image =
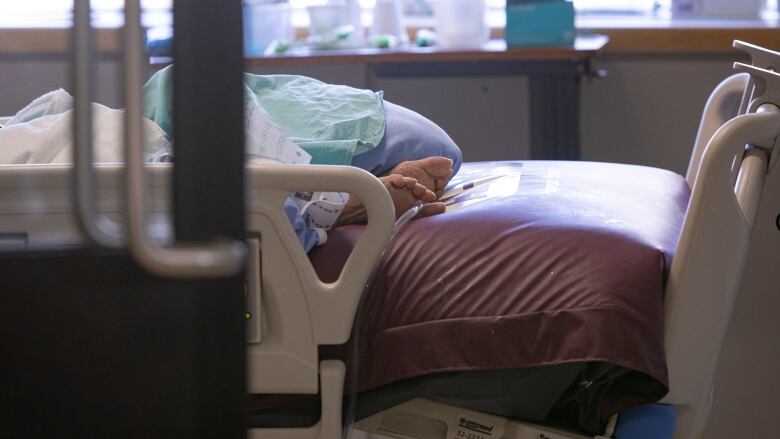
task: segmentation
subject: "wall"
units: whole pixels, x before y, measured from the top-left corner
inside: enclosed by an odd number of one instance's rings
[[[0,76],[3,80],[0,86],[0,116],[7,116],[12,115],[37,97],[47,92],[61,87],[70,91],[70,64],[58,55],[10,56],[0,55]],[[120,85],[121,77],[121,66],[117,61],[115,56],[105,56],[98,60],[95,70],[94,95],[96,101],[113,108],[120,107],[122,102]]]
[[[605,57],[596,61],[597,66],[608,69],[609,76],[603,79],[585,80],[582,85],[582,151],[584,159],[641,164],[666,168],[681,173],[685,170],[702,108],[711,89],[731,71],[732,58],[712,56],[660,57]],[[780,213],[780,189],[764,195],[769,207],[762,211],[755,240],[761,250],[751,256],[743,294],[738,300],[723,352],[717,379],[714,406],[705,438],[722,439],[737,437],[770,437],[780,430],[780,419],[777,415],[775,397],[780,391],[780,346],[773,338],[780,333],[780,320],[775,316],[780,310],[780,234],[773,224],[774,216]],[[263,73],[295,73],[316,76],[328,82],[383,89],[387,100],[412,108],[429,117],[447,130],[461,147],[467,160],[528,158],[528,123],[527,82],[522,78],[492,77],[483,78],[407,79],[373,78],[362,65],[264,70]],[[0,58],[0,77],[6,80],[0,88],[0,115],[10,115],[41,93],[67,85],[67,65],[57,57]],[[115,88],[121,78],[119,64],[105,59],[98,67],[97,100],[112,107],[121,106],[121,95]],[[774,185],[780,188],[780,168],[773,172]]]
[[[595,64],[607,70],[608,76],[603,79],[585,80],[582,87],[581,132],[583,158],[587,160],[631,163],[659,167],[684,173],[686,168],[702,109],[709,93],[720,81],[731,73],[733,58],[713,56],[684,57],[680,56],[659,57],[606,57],[598,59]]]
[[[521,77],[483,77],[477,78],[447,77],[434,80],[425,80],[410,78],[377,78],[371,86],[385,91],[387,99],[412,108],[439,124],[461,148],[466,161],[528,159],[530,155],[528,80]]]
[[[341,84],[383,91],[386,100],[412,109],[440,125],[462,149],[465,159],[469,161],[527,159],[530,153],[527,79],[520,77],[505,77],[496,76],[475,78],[451,77],[431,79],[378,77],[372,74],[365,65],[353,64],[336,66],[279,68],[254,69],[257,74],[289,73],[313,76],[326,82]]]

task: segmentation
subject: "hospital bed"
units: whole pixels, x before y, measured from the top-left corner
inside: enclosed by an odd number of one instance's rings
[[[536,370],[573,364],[592,371],[607,364],[602,397],[594,409],[603,426],[602,437],[611,437],[620,409],[659,399],[677,415],[674,438],[696,438],[706,423],[717,359],[738,290],[765,179],[778,172],[776,139],[780,131],[780,54],[739,42],[734,45],[752,56],[753,65],[735,64],[742,73],[723,80],[707,101],[686,177],[643,167],[587,163],[513,162],[464,166],[464,178],[492,171],[498,178],[441,216],[411,222],[394,234],[392,205],[382,185],[367,172],[348,167],[248,164],[247,358],[248,394],[297,395],[301,398],[270,397],[261,401],[271,413],[281,402],[318,400],[316,422],[312,426],[249,428],[250,438],[336,438],[342,435],[344,413],[355,409],[344,395],[358,392],[374,403],[391,384],[415,379],[442,378],[442,373],[480,370],[500,374],[481,376],[446,376],[448,385],[475,390],[482,379],[522,393],[530,388],[508,374],[519,371],[553,386],[557,377],[582,377],[580,368],[572,375],[538,375]],[[463,395],[447,397],[437,394],[433,398],[417,397],[362,413],[356,428],[396,438],[581,438],[581,432],[512,419]],[[54,165],[0,166],[0,235],[26,247],[79,244],[85,242],[67,201],[69,167]],[[330,243],[306,256],[280,207],[290,192],[312,190],[355,192],[366,204],[368,225],[331,232]],[[508,284],[490,277],[471,283],[483,265],[460,278],[456,269],[469,270],[463,260],[489,260],[495,250],[507,251],[492,269],[494,275],[532,268],[528,276],[548,276],[549,282],[516,286],[512,294],[523,294],[525,286],[543,292],[556,291],[534,322],[512,327],[511,313],[480,315],[490,298],[508,291]],[[149,246],[161,246],[171,240],[167,190],[170,166],[161,164],[144,169],[151,193],[135,192],[135,200],[145,200],[147,214],[131,218]],[[568,310],[557,306],[583,285],[601,291],[602,274],[612,266],[615,272],[599,300],[615,305],[600,319],[579,321],[581,326],[557,326]],[[101,191],[95,208],[110,221],[124,218],[120,165],[97,166],[97,181]],[[403,262],[432,256],[439,255],[449,277],[434,277],[435,287],[424,290],[431,280],[416,280],[419,271],[433,268]],[[460,303],[452,325],[417,333],[431,322],[408,317],[425,307],[433,317]],[[548,361],[525,361],[523,348],[535,343],[542,352],[554,351],[570,339],[567,356],[553,354]],[[525,254],[503,249],[499,238],[535,246]],[[481,228],[499,231],[490,239],[467,240]],[[559,251],[543,245],[566,232]],[[606,356],[575,362],[576,354],[597,352]],[[398,360],[412,365],[398,370],[392,356],[417,353]],[[366,344],[366,334],[386,335],[379,344]],[[441,238],[447,245],[435,248],[425,236]],[[446,353],[466,360],[448,367]],[[459,345],[472,345],[475,354],[457,350]],[[595,387],[596,379],[576,383],[581,387]],[[432,304],[421,293],[439,294]],[[500,305],[535,306],[510,300]],[[526,215],[521,225],[511,213]],[[450,294],[460,295],[450,302],[443,301]],[[503,230],[492,221],[507,221]],[[426,342],[444,343],[443,350]],[[128,102],[128,113],[139,110]],[[406,301],[418,307],[400,308]],[[388,297],[393,292],[410,296]],[[554,269],[564,267],[566,277]],[[162,275],[181,275],[161,270]]]

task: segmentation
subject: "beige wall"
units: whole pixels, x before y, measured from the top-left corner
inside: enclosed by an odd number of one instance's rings
[[[50,55],[20,56],[0,56],[0,103],[0,116],[12,115],[33,99],[47,92],[61,87],[70,91],[70,65],[60,56]],[[121,77],[120,64],[112,57],[98,60],[95,72],[95,100],[113,108],[121,107],[121,93],[119,88]]]
[[[731,73],[732,58],[711,56],[691,57],[672,56],[668,57],[605,57],[597,60],[594,64],[607,70],[608,77],[584,82],[582,88],[581,121],[582,155],[585,160],[622,162],[660,167],[681,173],[685,172],[701,112],[707,97],[714,86]]]

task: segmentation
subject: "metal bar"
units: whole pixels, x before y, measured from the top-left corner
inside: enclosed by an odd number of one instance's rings
[[[174,0],[174,84],[173,88],[175,153],[174,189],[175,227],[178,239],[195,242],[219,235],[243,240],[245,232],[243,211],[244,195],[243,36],[241,26],[243,13],[241,0]]]
[[[127,0],[125,4],[125,97],[126,101],[125,122],[125,151],[127,164],[126,175],[127,197],[127,217],[130,249],[139,264],[149,271],[163,276],[187,278],[222,277],[233,275],[243,270],[246,250],[242,241],[233,241],[222,238],[213,239],[201,245],[183,244],[178,243],[168,247],[162,247],[152,241],[147,234],[146,219],[144,204],[143,146],[142,85],[143,30],[140,19],[140,0]],[[243,218],[243,205],[237,214]],[[239,145],[243,155],[243,143]],[[177,163],[175,169],[182,165]]]
[[[92,53],[92,28],[90,20],[90,0],[75,0],[74,4],[72,49],[73,53],[73,62],[72,73],[74,100],[73,145],[73,196],[77,222],[86,237],[99,245],[106,247],[120,247],[123,243],[121,226],[96,213],[95,179],[92,164],[92,118],[91,111],[93,70]]]

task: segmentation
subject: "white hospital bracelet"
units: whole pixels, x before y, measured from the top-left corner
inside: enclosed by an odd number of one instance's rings
[[[349,197],[349,193],[315,193],[316,195],[311,201],[303,205],[301,209],[301,213],[307,220],[310,227],[323,229],[327,231],[336,223],[344,208]]]
[[[323,245],[327,243],[327,233],[328,232],[323,229],[314,227],[312,230],[315,231],[318,236],[318,240],[316,244],[314,245],[318,246]]]

